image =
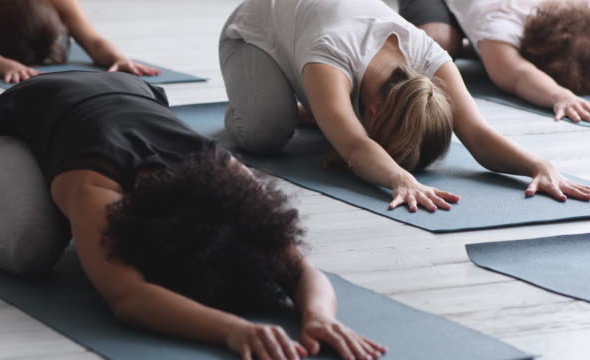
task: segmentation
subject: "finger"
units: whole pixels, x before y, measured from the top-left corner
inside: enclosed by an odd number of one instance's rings
[[[582,107],[588,112],[590,112],[590,102],[586,100],[583,100],[581,104]]]
[[[581,121],[581,119],[576,110],[572,107],[568,107],[566,110],[566,113],[568,117],[576,123]]]
[[[581,119],[582,120],[586,121],[590,121],[590,113],[587,111],[585,109],[582,105],[581,103],[578,103],[573,106],[579,115]]]
[[[435,194],[439,197],[443,199],[448,202],[455,203],[459,202],[461,198],[460,196],[449,192],[443,191],[436,189],[434,189]]]
[[[356,359],[366,359],[368,360],[372,358],[364,349],[355,337],[351,336],[347,331],[341,328],[337,328],[336,330],[343,339],[348,349],[352,352]]]
[[[397,195],[391,203],[390,202],[389,209],[392,210],[403,204],[405,201],[401,195]]]
[[[580,190],[575,187],[570,185],[566,185],[562,190],[566,196],[573,198],[579,199],[580,200],[589,201],[590,199],[590,195],[585,192]]]
[[[250,347],[248,345],[244,345],[241,351],[241,354],[242,360],[252,360],[252,355]]]
[[[295,347],[295,344],[282,328],[275,328],[275,336],[279,342],[282,347],[284,353],[289,360],[298,360],[299,356]]]
[[[426,209],[431,212],[436,212],[437,208],[433,201],[425,195],[421,193],[417,193],[417,199],[420,205]]]
[[[387,352],[388,350],[388,348],[379,344],[376,343],[368,338],[362,337],[363,341],[368,344],[373,348],[377,350],[382,354]]]
[[[452,207],[450,204],[443,199],[437,196],[434,196],[432,199],[436,206],[440,209],[446,210],[450,210]]]
[[[271,360],[271,357],[267,351],[266,347],[262,341],[258,338],[256,338],[253,343],[253,348],[254,352],[259,360]]]
[[[298,342],[294,342],[295,347],[297,352],[300,357],[306,357],[308,356],[308,352],[304,346]]]
[[[31,77],[28,71],[27,70],[23,70],[20,74],[20,78],[22,82],[23,81],[27,80]]]
[[[381,352],[380,352],[372,347],[371,345],[366,342],[360,337],[359,336],[357,340],[359,344],[362,348],[363,348],[365,352],[371,356],[371,358],[375,359],[381,356]]]
[[[128,67],[131,73],[137,76],[141,76],[142,75],[140,71],[134,63],[130,63]]]
[[[353,354],[347,345],[346,341],[337,333],[332,331],[332,332],[328,333],[325,341],[329,344],[341,355],[343,359],[350,360],[356,360]]]
[[[561,106],[557,108],[555,112],[555,116],[554,120],[556,121],[560,121],[565,115],[565,113],[563,107],[561,107]]]
[[[300,339],[301,343],[305,348],[311,355],[316,355],[319,353],[320,349],[320,343],[316,340],[306,334],[303,334]]]
[[[115,72],[119,71],[119,66],[118,64],[114,64],[106,71],[111,72]]]
[[[12,82],[17,84],[18,83],[20,82],[20,74],[17,72],[16,71],[13,75]]]
[[[547,189],[543,190],[552,196],[559,201],[566,201],[567,199],[566,195],[564,194],[558,186],[554,184],[550,184]]]
[[[287,359],[283,350],[281,344],[276,337],[274,332],[268,328],[264,328],[263,332],[263,336],[264,344],[268,352],[271,356],[273,360],[285,360]]]
[[[538,184],[539,180],[536,178],[532,180],[532,181],[527,188],[525,192],[525,196],[527,197],[531,197],[535,195],[537,193],[538,189]]]
[[[410,212],[416,212],[418,209],[417,202],[416,198],[412,195],[408,195],[407,200],[407,205]]]
[[[580,185],[582,184],[573,183],[572,186],[573,186],[581,191],[585,193],[590,193],[590,186]]]

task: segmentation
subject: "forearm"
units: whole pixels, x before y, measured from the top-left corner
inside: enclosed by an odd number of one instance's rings
[[[391,189],[397,178],[407,174],[407,171],[400,167],[380,145],[367,137],[366,141],[361,141],[354,146],[350,151],[347,158],[344,159],[355,175],[368,182],[377,185]]]
[[[136,287],[111,306],[118,319],[132,326],[168,335],[198,340],[210,343],[225,344],[229,332],[237,326],[246,323],[247,321],[234,315],[202,305],[183,296],[156,285],[145,283]]]
[[[468,148],[476,160],[483,166],[491,171],[533,177],[543,160],[533,154],[528,152],[490,128],[481,131],[478,135],[474,136],[471,143],[464,143]]]
[[[123,61],[128,59],[116,46],[106,39],[99,36],[98,38],[91,40],[86,44],[82,44],[92,58],[95,62],[97,64],[104,67],[108,67],[118,61]]]
[[[562,87],[553,80],[550,76],[536,68],[531,64],[530,64],[514,75],[516,80],[513,87],[512,92],[519,97],[524,99],[534,104],[545,107],[552,107],[562,98],[566,96],[573,95],[568,89]]]
[[[305,265],[295,292],[294,302],[302,316],[302,321],[305,322],[308,318],[320,316],[333,318],[336,314],[337,305],[335,292],[331,284],[325,275],[310,265]]]

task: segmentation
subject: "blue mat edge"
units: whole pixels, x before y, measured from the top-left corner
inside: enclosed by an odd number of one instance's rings
[[[582,298],[572,295],[557,291],[527,280],[515,275],[497,270],[479,263],[470,250],[478,247],[482,247],[488,244],[493,244],[511,243],[517,241],[530,241],[553,238],[560,236],[558,235],[554,236],[531,238],[516,240],[512,240],[492,242],[488,242],[469,244],[465,244],[466,251],[469,259],[472,263],[481,268],[492,272],[518,280],[533,286],[537,288],[545,290],[551,293],[585,302],[590,304],[590,300]],[[569,236],[567,235],[561,235],[564,236]]]

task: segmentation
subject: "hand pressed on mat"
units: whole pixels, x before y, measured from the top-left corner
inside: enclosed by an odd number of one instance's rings
[[[452,206],[448,203],[456,203],[460,200],[460,196],[454,194],[421,184],[410,173],[403,171],[394,181],[393,189],[394,197],[393,201],[389,204],[389,209],[394,209],[400,205],[406,203],[410,212],[416,212],[419,205],[432,212],[436,211],[437,209],[450,210]]]

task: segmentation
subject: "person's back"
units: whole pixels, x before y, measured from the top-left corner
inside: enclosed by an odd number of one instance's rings
[[[150,164],[166,166],[169,162],[180,161],[185,154],[201,152],[204,147],[213,146],[213,142],[200,136],[178,119],[168,107],[166,96],[162,90],[146,83],[135,76],[123,73],[68,72],[40,75],[15,86],[0,96],[0,134],[12,136],[22,139],[29,145],[48,182],[62,172],[78,168],[93,169],[119,182],[124,189],[131,187],[138,169]]]

